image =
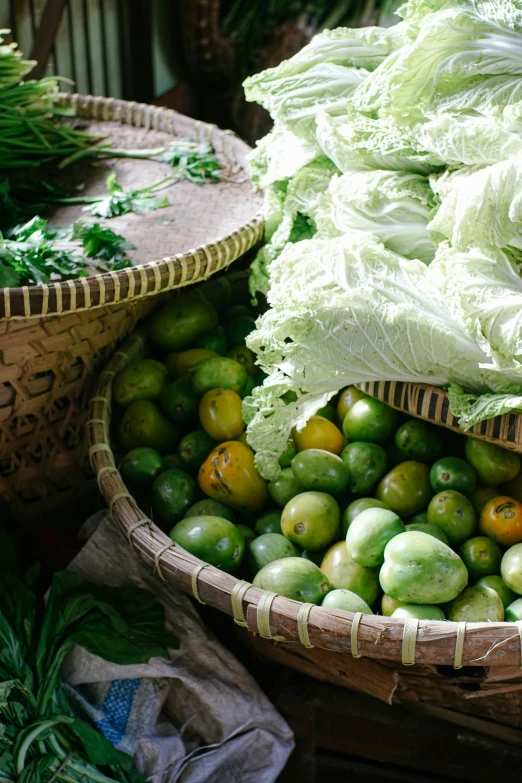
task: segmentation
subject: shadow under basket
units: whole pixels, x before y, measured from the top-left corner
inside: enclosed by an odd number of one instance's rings
[[[500,736],[499,731],[511,742],[522,742],[522,659],[522,623],[464,623],[408,620],[372,615],[354,614],[295,601],[267,592],[199,560],[168,538],[140,508],[125,485],[116,466],[109,439],[113,379],[116,373],[141,355],[142,340],[133,335],[110,361],[101,376],[90,406],[89,429],[91,461],[114,521],[136,553],[157,577],[231,617],[264,656],[313,676],[367,693],[389,703],[396,701],[420,712],[424,711]],[[511,442],[510,447],[522,451],[520,444]]]
[[[251,148],[231,132],[196,121],[168,109],[90,96],[62,95],[60,106],[75,109],[76,123],[120,147],[137,148],[165,145],[175,137],[210,140],[224,172],[221,182],[201,186],[184,180],[168,186],[169,206],[158,212],[125,215],[106,222],[109,227],[135,244],[138,263],[124,270],[45,285],[0,290],[0,512],[3,519],[22,521],[67,518],[81,510],[83,520],[98,497],[88,459],[86,434],[87,408],[97,373],[106,363],[112,352],[161,298],[160,294],[202,281],[223,270],[253,247],[262,238],[263,222],[259,214],[262,196],[251,187],[246,172],[246,156]],[[123,185],[141,186],[168,173],[165,163],[117,159],[76,163],[65,170],[69,188],[85,182],[85,195],[104,192],[106,175],[113,170]],[[60,207],[48,214],[52,225],[69,225],[79,218],[86,219],[80,207]]]

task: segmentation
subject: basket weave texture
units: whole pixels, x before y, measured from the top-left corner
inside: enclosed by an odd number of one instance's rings
[[[150,262],[117,272],[39,286],[0,290],[0,504],[4,514],[18,520],[38,519],[53,512],[69,513],[83,497],[92,496],[93,479],[88,460],[85,430],[88,403],[97,371],[103,366],[118,343],[135,328],[137,322],[157,304],[158,294],[203,280],[230,265],[261,239],[263,224],[257,213],[260,198],[248,184],[245,169],[248,146],[232,133],[193,120],[163,108],[88,96],[61,96],[61,106],[73,106],[89,129],[100,129],[122,147],[154,147],[175,135],[197,139],[210,138],[231,181],[203,187],[179,181],[171,189],[173,204],[158,217],[155,212],[112,219],[110,226],[135,242],[140,257]],[[103,192],[106,173],[116,167],[119,176],[134,184],[145,161],[108,161],[87,169],[94,172],[95,183],[87,183],[86,192]],[[51,216],[53,223],[71,223],[81,215],[68,207]],[[204,238],[204,245],[185,251],[192,236]],[[161,171],[159,178],[165,175],[165,164],[152,163]],[[237,212],[229,207],[236,200],[243,202]]]
[[[73,108],[88,130],[110,136],[114,143],[127,148],[157,147],[176,137],[210,141],[225,168],[227,176],[222,183],[200,186],[185,182],[175,183],[164,193],[176,201],[171,207],[142,215],[125,216],[111,220],[111,227],[136,244],[139,259],[148,261],[128,269],[45,285],[3,289],[0,298],[0,319],[32,318],[78,311],[133,300],[197,282],[223,269],[246,252],[262,238],[261,194],[253,190],[246,175],[248,145],[231,132],[194,120],[169,109],[124,101],[90,96],[62,94],[59,104],[64,108]],[[155,171],[157,181],[169,172],[165,164],[111,159],[93,167],[88,164],[80,168],[80,174],[85,174],[86,182],[73,171],[71,175],[86,196],[103,192],[106,175],[114,170],[124,185],[142,186],[139,177],[140,168]],[[70,223],[84,215],[79,207],[56,210],[50,217],[53,224]],[[190,240],[194,235],[200,239],[199,245],[191,250]],[[177,225],[182,227],[181,242],[177,241]],[[172,252],[176,244],[181,244],[183,252]],[[174,232],[165,223],[173,223]],[[152,184],[150,175],[146,184]]]

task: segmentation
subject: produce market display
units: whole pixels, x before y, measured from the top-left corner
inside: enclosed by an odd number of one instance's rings
[[[258,254],[251,280],[251,291],[266,293],[270,307],[247,342],[268,378],[246,402],[249,442],[256,453],[256,464],[264,478],[273,479],[292,427],[302,428],[313,412],[349,384],[371,381],[402,381],[448,387],[450,407],[463,429],[505,412],[522,410],[520,320],[522,288],[520,274],[521,69],[522,11],[512,0],[489,2],[411,0],[400,9],[402,20],[394,28],[339,29],[322,33],[294,57],[245,81],[247,99],[261,103],[274,117],[274,130],[259,143],[251,158],[252,179],[266,190],[266,245]]]
[[[113,430],[113,445],[122,478],[143,511],[178,545],[203,561],[267,591],[302,602],[333,609],[411,619],[468,622],[522,621],[522,477],[520,456],[483,441],[453,433],[406,416],[350,385],[313,415],[302,429],[293,431],[279,460],[280,473],[266,482],[255,467],[253,452],[247,443],[241,402],[263,378],[245,341],[255,325],[256,310],[242,303],[223,310],[215,296],[212,301],[196,293],[172,300],[151,318],[146,327],[147,357],[129,363],[113,377],[113,393],[117,408]]]

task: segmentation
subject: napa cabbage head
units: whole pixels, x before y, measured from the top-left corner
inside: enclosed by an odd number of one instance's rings
[[[499,368],[453,316],[431,275],[431,268],[387,250],[377,238],[368,233],[354,231],[332,240],[314,239],[287,246],[271,267],[270,310],[259,320],[257,329],[247,339],[268,379],[245,401],[244,412],[248,422],[248,440],[256,452],[256,464],[264,476],[271,478],[278,473],[278,459],[294,426],[300,428],[327,399],[349,384],[380,380],[422,382],[439,386],[454,383],[477,395],[489,392],[512,394],[522,391],[522,371]],[[288,390],[295,392],[296,400],[286,405],[283,397]]]

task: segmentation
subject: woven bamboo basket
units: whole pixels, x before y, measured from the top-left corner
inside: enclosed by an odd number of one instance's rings
[[[125,270],[39,286],[0,290],[0,504],[4,517],[25,520],[68,514],[82,497],[93,496],[85,433],[89,397],[92,392],[96,370],[106,362],[112,350],[156,304],[158,294],[198,282],[226,268],[259,241],[262,234],[261,195],[252,190],[246,172],[246,156],[250,148],[235,135],[163,108],[89,96],[63,95],[59,103],[76,109],[77,123],[96,134],[107,136],[117,147],[146,148],[162,146],[175,136],[210,140],[222,163],[223,182],[202,187],[189,182],[179,182],[166,189],[170,207],[141,215],[130,214],[110,220],[110,227],[137,246],[133,257],[143,262]],[[106,175],[113,170],[122,186],[151,184],[166,176],[166,166],[157,162],[110,159],[96,163],[82,162],[61,173],[59,183],[74,187],[81,183],[86,196],[104,192]],[[84,216],[80,207],[61,207],[48,216],[52,225],[67,225]],[[56,169],[41,174],[55,178]]]
[[[354,614],[301,603],[263,591],[199,560],[171,541],[141,510],[125,486],[116,466],[109,439],[111,416],[112,384],[115,374],[141,355],[143,342],[138,336],[132,336],[111,360],[102,375],[90,406],[89,431],[91,461],[114,521],[138,555],[158,577],[230,616],[246,632],[256,635],[256,646],[263,655],[319,678],[369,693],[387,702],[396,701],[446,717],[444,711],[454,715],[466,715],[489,726],[493,722],[514,728],[522,728],[522,623],[461,623],[391,619],[383,616]],[[512,422],[509,416],[492,423],[494,437],[482,432],[472,434],[507,445],[507,436],[511,436],[510,447],[522,453],[522,443],[517,439],[521,421]],[[422,391],[433,422],[443,423],[440,412],[446,410],[445,393],[439,389],[424,387]],[[426,415],[422,407],[406,407],[396,399],[396,405],[418,416]],[[413,387],[404,395],[419,403]],[[386,393],[400,394],[397,383]],[[493,726],[488,732],[498,736],[498,729]],[[367,388],[370,392],[379,395],[377,387]]]

